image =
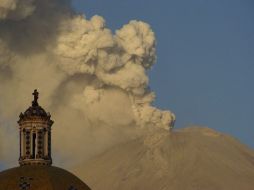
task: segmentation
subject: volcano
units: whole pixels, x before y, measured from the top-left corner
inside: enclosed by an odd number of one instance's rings
[[[139,138],[117,145],[92,159],[77,167],[74,171],[82,178],[86,180],[93,190],[103,190],[107,189],[114,190],[254,190],[254,151],[242,144],[236,139],[228,135],[223,134],[208,128],[200,127],[189,127],[168,133],[167,131],[158,129],[151,131]]]

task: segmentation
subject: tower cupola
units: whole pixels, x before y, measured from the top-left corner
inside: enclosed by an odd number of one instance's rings
[[[53,123],[50,113],[48,113],[40,106],[38,102],[39,94],[37,90],[34,90],[33,94],[34,98],[31,105],[25,112],[20,114],[18,123],[20,132],[20,154],[19,163],[22,167],[22,165],[52,165],[51,150],[51,127]]]

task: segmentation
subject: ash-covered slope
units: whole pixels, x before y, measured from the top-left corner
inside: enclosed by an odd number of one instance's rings
[[[122,144],[118,145],[81,166],[76,171],[81,177],[86,180],[93,190],[194,190],[254,190],[254,152],[231,137],[217,132],[207,128],[192,127],[173,132],[170,134],[165,131],[159,130],[152,132],[141,138]]]

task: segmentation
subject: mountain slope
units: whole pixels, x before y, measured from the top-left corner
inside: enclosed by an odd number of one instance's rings
[[[154,131],[138,139],[122,144],[116,146],[84,164],[76,169],[76,173],[87,182],[93,190],[194,190],[254,190],[254,152],[231,137],[217,132],[207,128],[191,127],[174,132],[170,134],[168,132],[161,130]]]

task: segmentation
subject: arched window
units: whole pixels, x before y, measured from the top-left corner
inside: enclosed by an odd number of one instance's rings
[[[35,158],[36,156],[36,148],[37,150],[36,141],[36,133],[33,133],[32,140],[32,158]]]

